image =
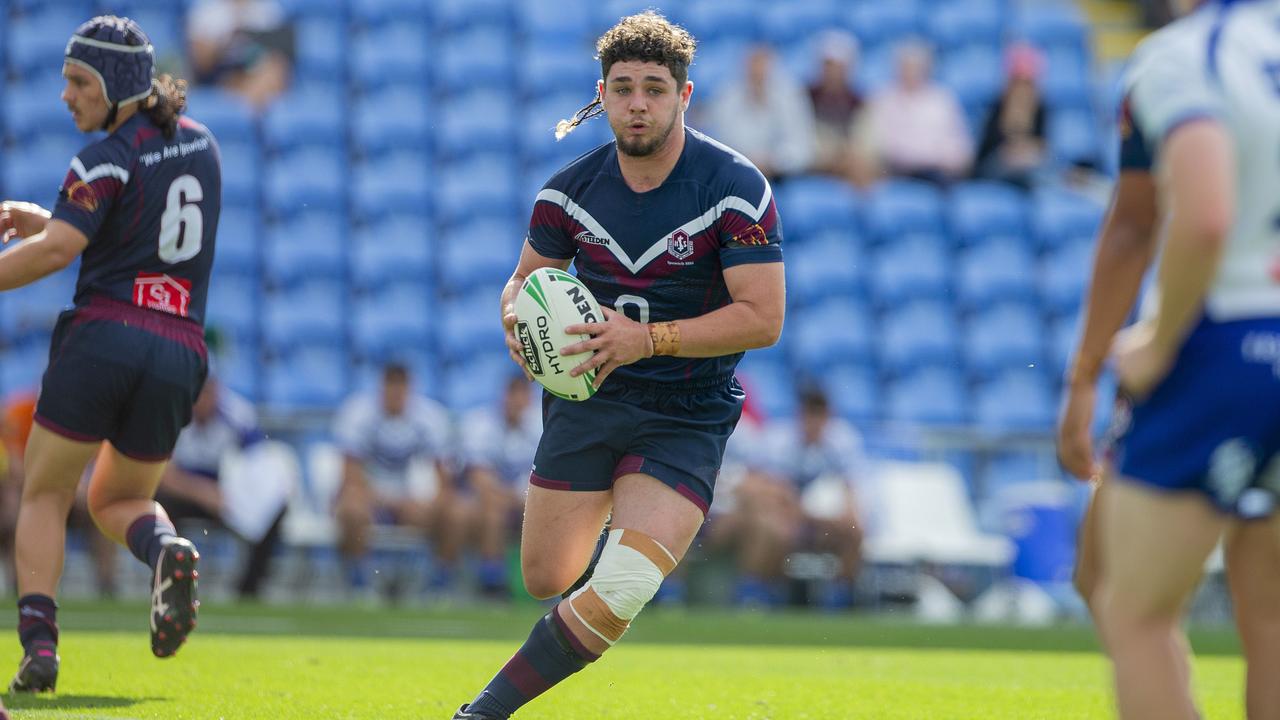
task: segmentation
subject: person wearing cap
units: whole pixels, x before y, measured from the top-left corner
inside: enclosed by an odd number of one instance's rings
[[[52,212],[29,202],[0,203],[0,236],[21,241],[0,254],[0,291],[21,287],[81,260],[73,308],[59,316],[25,455],[25,478],[16,531],[20,637],[25,655],[10,688],[15,691],[53,691],[58,676],[56,594],[62,568],[66,519],[84,468],[95,461],[88,491],[89,510],[100,529],[152,568],[151,647],[158,658],[174,654],[195,625],[197,549],[177,534],[164,509],[152,500],[163,471],[207,374],[207,354],[202,327],[220,209],[221,175],[217,143],[205,127],[183,116],[186,82],[154,74],[154,50],[144,30],[127,18],[100,15],[77,28],[65,48],[62,98],[81,132],[105,131],[107,136],[88,145],[72,159]]]
[[[1007,86],[987,117],[976,161],[976,174],[983,178],[1008,182],[1023,188],[1030,188],[1046,159],[1046,108],[1039,91],[1037,81],[1044,63],[1041,53],[1030,44],[1019,43],[1010,47],[1006,54]]]

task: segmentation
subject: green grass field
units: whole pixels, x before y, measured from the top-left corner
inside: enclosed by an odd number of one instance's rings
[[[807,615],[657,611],[644,614],[625,642],[605,658],[528,706],[517,718],[647,720],[722,718],[765,720],[857,718],[1081,719],[1111,717],[1107,667],[1086,627],[1033,630],[979,627],[927,627],[876,619]],[[57,697],[7,696],[14,718],[124,718],[212,720],[345,718],[353,720],[446,719],[488,680],[523,638],[539,610],[372,611],[347,608],[208,607],[202,612],[200,629],[176,659],[153,660],[148,649],[142,603],[104,605],[70,604],[61,613],[63,667]],[[1195,634],[1197,690],[1208,718],[1241,718],[1242,667],[1234,634],[1219,631]],[[14,668],[19,656],[15,638],[9,649]]]

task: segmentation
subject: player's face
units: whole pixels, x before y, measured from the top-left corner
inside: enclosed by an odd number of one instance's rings
[[[683,88],[678,87],[668,68],[661,64],[650,62],[626,61],[613,64],[606,79],[599,86],[603,105],[620,151],[629,156],[642,157],[652,155],[665,145],[677,123],[683,126],[682,115],[687,106],[692,90],[692,83],[686,82]]]
[[[403,414],[407,406],[409,394],[409,386],[407,381],[396,379],[389,379],[384,382],[383,391],[383,397],[384,409],[389,416],[398,416]]]
[[[71,113],[77,128],[83,132],[92,132],[101,127],[106,118],[108,110],[101,85],[91,72],[77,65],[65,63],[63,69],[63,75],[66,81],[61,97]]]

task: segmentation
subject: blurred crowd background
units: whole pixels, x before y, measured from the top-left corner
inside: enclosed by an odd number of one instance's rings
[[[1115,171],[1115,112],[1122,59],[1160,10],[1118,0],[697,0],[666,4],[623,0],[4,0],[0,196],[52,205],[71,156],[84,144],[59,100],[62,48],[77,24],[103,11],[134,17],[153,40],[162,71],[190,79],[189,113],[216,133],[223,157],[223,208],[208,316],[215,374],[164,483],[165,503],[206,529],[214,590],[273,598],[518,599],[515,556],[520,498],[539,428],[536,393],[516,375],[503,347],[495,301],[517,258],[534,196],[554,169],[612,136],[601,119],[556,142],[552,128],[592,98],[599,71],[593,40],[621,16],[652,5],[698,38],[690,123],[745,153],[772,179],[783,223],[790,306],[780,345],[750,353],[739,368],[750,406],[726,462],[713,515],[687,573],[664,585],[665,601],[848,607],[904,600],[945,617],[970,600],[1043,618],[1074,611],[1066,588],[1083,488],[1064,478],[1053,457],[1051,435],[1060,381],[1074,337],[1096,232]],[[74,269],[0,298],[0,391],[6,395],[10,479],[21,479],[21,441],[55,316],[73,295]],[[68,560],[70,592],[113,593],[130,570],[85,527]],[[1097,428],[1110,416],[1105,390]]]

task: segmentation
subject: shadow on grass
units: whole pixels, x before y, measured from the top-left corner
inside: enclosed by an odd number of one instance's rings
[[[5,694],[4,699],[6,707],[13,710],[86,710],[130,707],[141,703],[166,701],[170,698],[152,697],[132,697],[60,694]]]

